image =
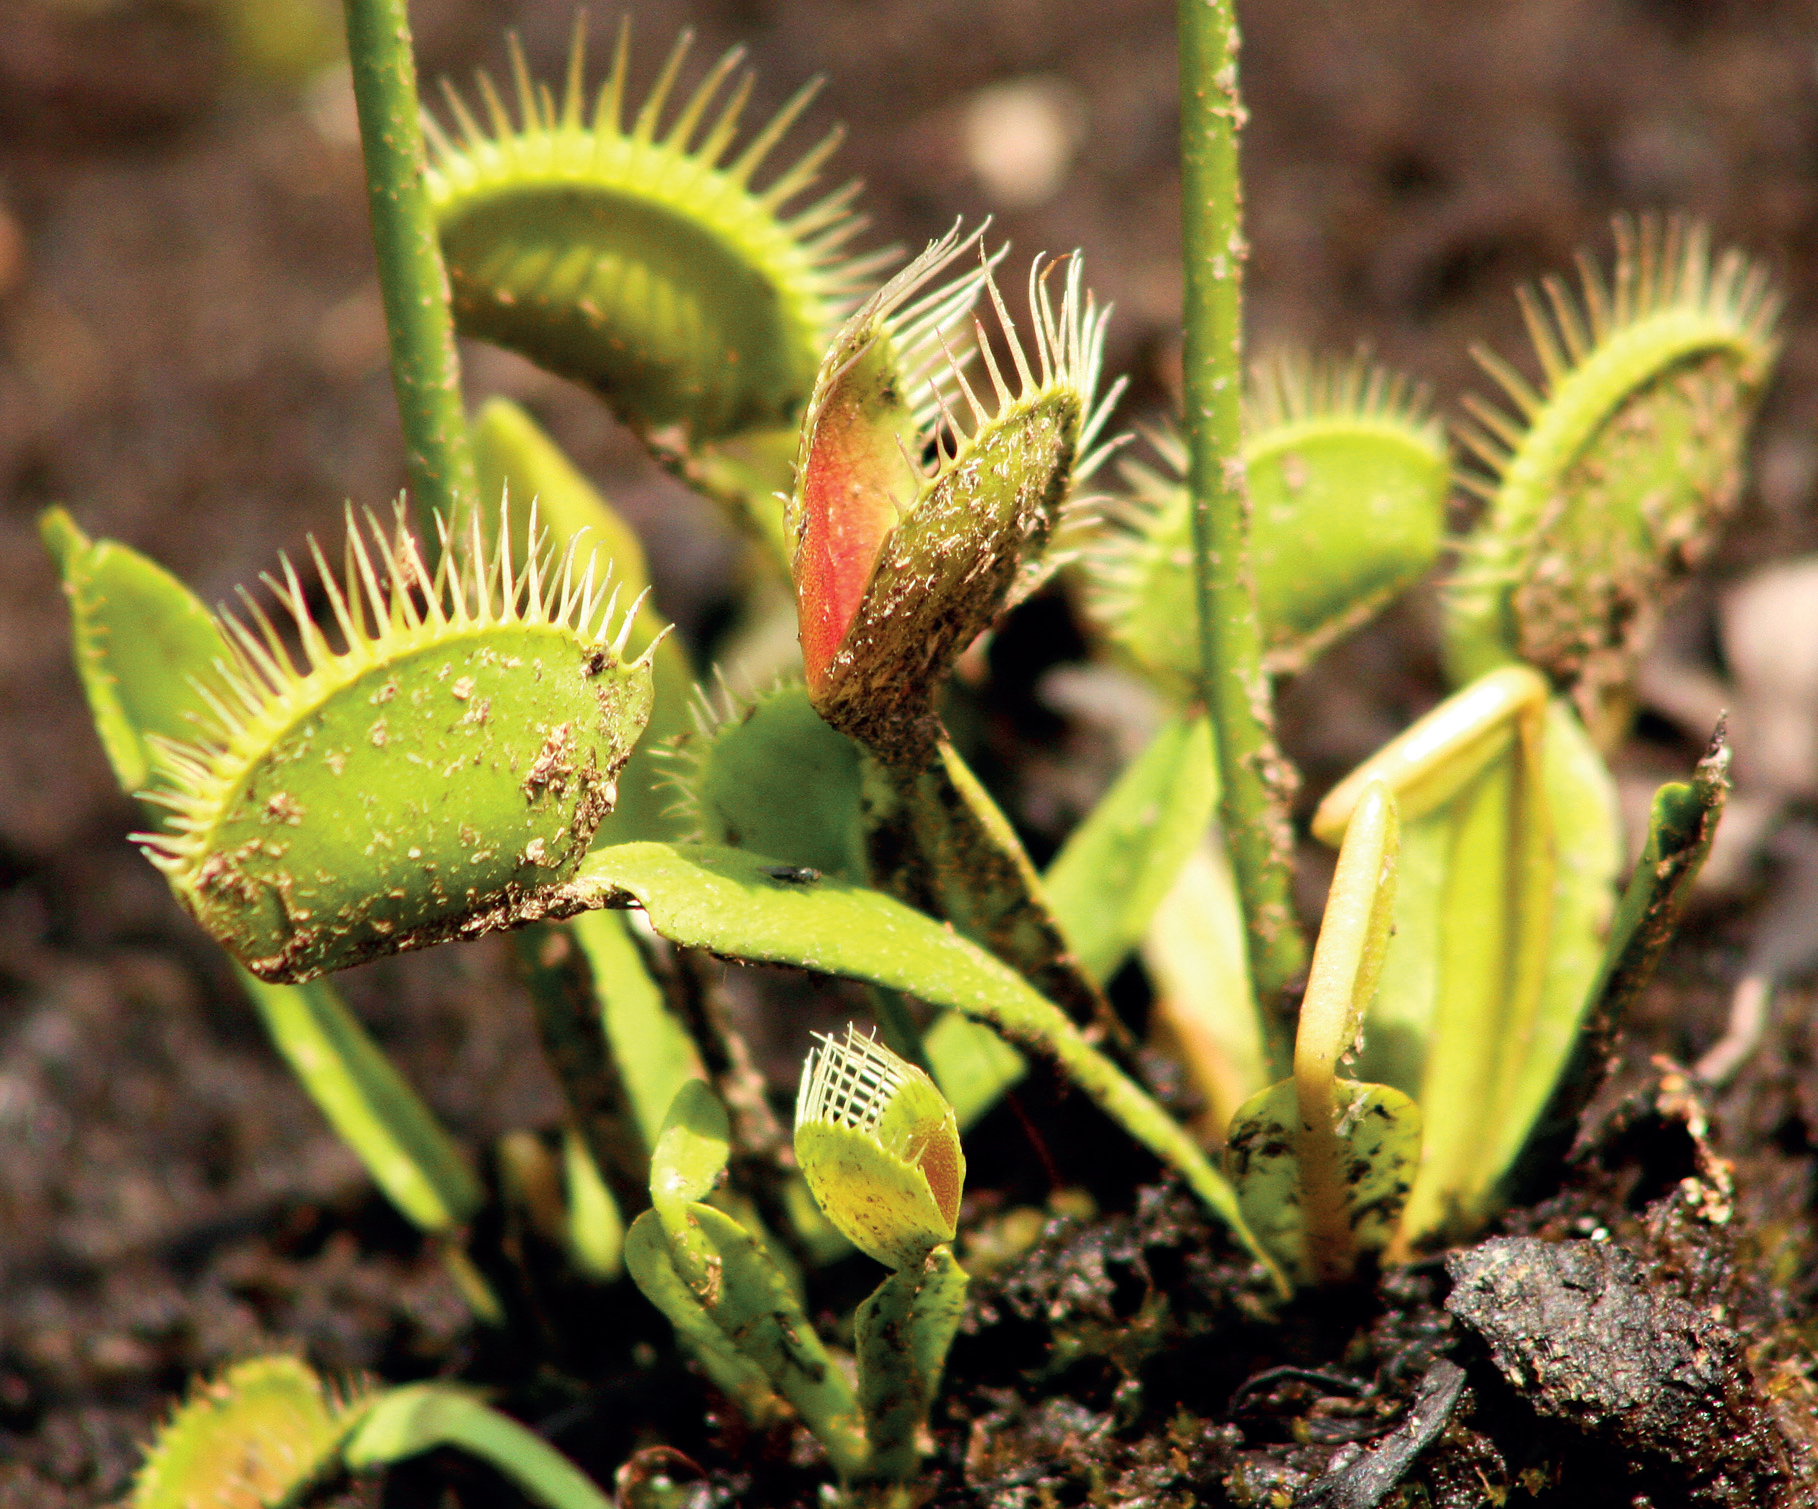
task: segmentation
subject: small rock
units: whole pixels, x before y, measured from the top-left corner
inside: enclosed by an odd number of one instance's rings
[[[1611,1242],[1503,1238],[1448,1256],[1447,1268],[1455,1286],[1445,1308],[1486,1342],[1496,1367],[1539,1414],[1567,1420],[1606,1439],[1639,1463],[1668,1464],[1675,1474],[1696,1482],[1696,1501],[1737,1506],[1780,1502],[1773,1485],[1783,1485],[1789,1473],[1785,1451],[1747,1370],[1740,1336],[1649,1277],[1633,1255]]]

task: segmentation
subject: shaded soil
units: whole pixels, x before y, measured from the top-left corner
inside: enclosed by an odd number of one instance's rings
[[[335,520],[343,499],[377,505],[403,482],[357,163],[339,96],[239,78],[207,12],[177,4],[0,2],[0,1387],[0,1505],[93,1505],[119,1496],[145,1433],[187,1374],[267,1346],[301,1346],[323,1368],[483,1380],[606,1480],[631,1450],[667,1440],[715,1474],[689,1500],[812,1501],[818,1476],[802,1440],[753,1441],[711,1412],[637,1298],[527,1287],[521,1333],[476,1334],[435,1258],[378,1200],[273,1057],[222,962],[124,840],[137,816],[112,785],[68,665],[65,621],[33,519],[63,501],[86,528],[153,552],[214,601]],[[1599,1106],[1594,1151],[1550,1203],[1510,1219],[1514,1233],[1624,1243],[1658,1285],[1726,1335],[1711,1429],[1763,1445],[1714,1477],[1567,1407],[1546,1414],[1445,1307],[1452,1281],[1437,1264],[1261,1325],[1226,1248],[1176,1194],[1135,1188],[1121,1144],[1035,1097],[1063,1183],[1094,1188],[1106,1220],[1061,1219],[1025,1264],[980,1282],[937,1423],[934,1487],[940,1503],[1288,1503],[1345,1447],[1388,1432],[1435,1357],[1457,1357],[1470,1382],[1415,1472],[1427,1502],[1794,1503],[1802,1339],[1818,1282],[1812,1227],[1818,1099],[1809,993],[1784,992],[1764,1051],[1711,1110],[1707,1149],[1652,1058],[1692,1058],[1717,1036],[1768,871],[1751,892],[1696,917],[1636,1021],[1624,1067]],[[1523,350],[1511,286],[1605,246],[1612,211],[1685,208],[1769,263],[1788,295],[1785,357],[1756,435],[1752,484],[1711,579],[1818,546],[1818,13],[1807,0],[1376,0],[1347,6],[1264,0],[1245,6],[1251,325],[1258,339],[1345,350],[1361,341],[1448,397],[1476,387],[1468,343]],[[840,164],[867,179],[874,243],[912,243],[989,209],[1021,253],[1081,246],[1098,292],[1117,303],[1109,366],[1131,374],[1129,419],[1164,409],[1179,362],[1172,6],[1153,0],[668,0],[639,7],[634,76],[647,80],[674,30],[695,24],[705,53],[747,42],[771,107],[813,71],[830,75],[816,118],[852,126]],[[559,1102],[499,947],[479,944],[354,972],[347,993],[437,1111],[476,1149],[510,1128],[554,1126]],[[664,607],[699,642],[727,618],[738,549],[711,512],[656,474],[588,399],[499,352],[467,350],[469,386],[528,402],[646,534]],[[1037,702],[1038,676],[1084,648],[1077,620],[1054,597],[1034,604],[994,651],[979,753],[1040,852],[1056,843],[1108,771],[1106,742]],[[1430,603],[1416,596],[1287,693],[1284,725],[1311,797],[1435,696]],[[985,84],[1034,74],[1064,79],[1088,125],[1061,191],[1029,208],[997,205],[966,163],[964,105]],[[426,74],[502,66],[501,28],[518,26],[539,74],[556,74],[570,23],[567,6],[440,0],[415,8]],[[1044,1171],[1014,1125],[981,1128],[973,1214],[1044,1197]],[[508,1503],[482,1469],[438,1458],[394,1475],[387,1503]],[[1629,767],[1688,771],[1698,749],[1650,722]],[[1713,1152],[1734,1162],[1733,1217],[1715,1220]],[[869,1275],[831,1274],[827,1310],[849,1309]],[[753,1028],[786,1066],[800,1044],[770,1018]],[[1681,611],[1696,640],[1710,608],[1708,584]]]

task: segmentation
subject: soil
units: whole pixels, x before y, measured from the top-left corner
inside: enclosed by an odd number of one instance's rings
[[[138,821],[103,762],[69,666],[65,618],[33,521],[47,504],[160,557],[211,601],[403,482],[357,159],[342,93],[248,76],[232,59],[215,6],[146,0],[0,0],[0,1399],[0,1507],[102,1505],[125,1491],[140,1443],[190,1373],[281,1346],[331,1371],[474,1380],[609,1482],[619,1466],[689,1505],[818,1502],[819,1471],[806,1438],[752,1439],[675,1359],[660,1321],[628,1290],[583,1294],[508,1258],[511,1232],[479,1233],[513,1287],[514,1330],[476,1331],[435,1256],[376,1196],[277,1062],[217,953],[125,840]],[[1025,1109],[1044,1135],[1042,1158],[1006,1114],[980,1128],[968,1220],[978,1228],[1082,1186],[1026,1256],[980,1276],[937,1415],[929,1489],[940,1504],[1789,1504],[1814,1502],[1804,1348],[1817,1289],[1818,1074],[1810,991],[1783,990],[1763,1048],[1709,1106],[1673,1070],[1715,1040],[1772,870],[1696,912],[1631,1025],[1622,1066],[1589,1117],[1577,1164],[1486,1246],[1264,1319],[1224,1238],[1081,1110],[1038,1084]],[[1707,640],[1715,585],[1818,544],[1818,11],[1809,0],[1253,0],[1244,20],[1251,326],[1257,341],[1374,351],[1452,400],[1476,388],[1470,342],[1524,352],[1512,287],[1607,245],[1612,212],[1685,209],[1769,264],[1787,295],[1784,357],[1757,429],[1742,514],[1676,618],[1680,642]],[[704,55],[745,42],[770,107],[815,71],[830,79],[814,118],[851,126],[839,163],[866,179],[871,244],[911,244],[988,210],[1021,253],[1082,247],[1095,288],[1116,303],[1109,367],[1131,374],[1126,419],[1165,409],[1179,363],[1173,7],[1159,0],[655,0],[638,8],[634,76],[646,80],[678,27],[696,26]],[[349,998],[440,1115],[476,1150],[510,1129],[555,1127],[560,1103],[500,946],[477,943],[351,972]],[[731,611],[739,546],[709,509],[660,476],[589,398],[495,350],[465,349],[469,388],[527,402],[645,533],[663,607],[700,646]],[[1078,616],[1050,594],[1005,628],[990,659],[980,757],[1039,854],[1051,849],[1108,773],[1106,742],[1038,701],[1039,676],[1085,651]],[[1287,692],[1283,725],[1310,799],[1437,695],[1430,598],[1417,594]],[[1037,76],[1086,124],[1057,193],[1008,206],[967,166],[966,105],[988,84]],[[539,75],[557,76],[572,17],[566,4],[428,0],[413,9],[425,75],[503,67],[502,29],[517,27]],[[329,1496],[398,1505],[514,1503],[485,1469],[440,1454]],[[1577,1295],[1575,1344],[1610,1362],[1567,1377],[1545,1364],[1560,1319],[1491,1303],[1499,1272],[1545,1269],[1522,1293]],[[1686,773],[1701,741],[1647,717],[1623,769]],[[754,1046],[786,1090],[800,1027],[753,1009]],[[873,1276],[854,1267],[827,1276],[826,1315],[847,1312]],[[1628,1366],[1654,1393],[1599,1390]],[[830,1018],[844,998],[821,987],[810,1006]],[[765,976],[753,1002],[794,990]]]

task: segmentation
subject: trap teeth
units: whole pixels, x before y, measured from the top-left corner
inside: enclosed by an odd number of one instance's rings
[[[910,761],[926,741],[936,690],[959,653],[1002,612],[1013,590],[1043,555],[1083,454],[1103,420],[1104,406],[1093,407],[1106,319],[1084,290],[1079,258],[1070,259],[1058,308],[1048,283],[1053,264],[1035,263],[1030,282],[1033,363],[996,286],[991,256],[929,292],[930,285],[979,240],[954,228],[855,313],[828,348],[803,423],[795,489],[788,512],[806,684],[815,707],[831,724],[894,764]],[[982,336],[977,347],[990,375],[994,401],[982,402],[947,339],[982,291],[988,295],[1010,356],[1014,377],[1007,380]],[[931,407],[918,410],[911,398],[925,388]],[[954,412],[963,398],[967,420]]]
[[[849,1025],[843,1039],[825,1034],[808,1054],[798,1092],[794,1147],[805,1178],[830,1221],[860,1249],[893,1269],[919,1265],[933,1248],[954,1239],[965,1168],[954,1111],[923,1071]]]
[[[1466,483],[1489,502],[1483,520],[1467,541],[1446,598],[1446,654],[1450,676],[1461,685],[1514,657],[1538,666],[1571,695],[1584,722],[1601,741],[1626,723],[1626,687],[1674,587],[1705,553],[1739,497],[1746,435],[1779,345],[1773,331],[1780,303],[1763,270],[1733,250],[1713,257],[1707,228],[1684,220],[1616,222],[1617,260],[1612,282],[1582,257],[1579,295],[1555,277],[1522,296],[1523,313],[1543,377],[1538,389],[1490,352],[1477,355],[1514,412],[1475,400],[1459,435],[1482,469]]]
[[[364,535],[350,518],[346,577],[321,576],[343,643],[337,650],[309,615],[303,583],[287,562],[273,587],[303,649],[299,668],[269,616],[248,596],[247,617],[220,620],[235,655],[203,744],[163,746],[173,786],[157,797],[171,813],[167,831],[139,837],[187,909],[254,973],[271,980],[299,980],[381,954],[457,935],[472,918],[520,903],[571,875],[616,796],[614,782],[650,714],[652,681],[648,659],[622,664],[624,630],[590,557],[580,569],[571,550],[554,570],[540,553],[514,567],[505,524],[491,553],[476,530],[469,551],[445,551],[432,574],[401,518],[389,537],[370,520]]]

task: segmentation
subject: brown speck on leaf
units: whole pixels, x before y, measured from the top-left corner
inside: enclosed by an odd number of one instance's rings
[[[283,823],[294,826],[300,824],[305,812],[304,807],[287,792],[279,791],[272,794],[265,804],[261,819],[267,823]]]
[[[472,676],[463,676],[455,681],[450,689],[452,694],[457,700],[466,701],[472,694],[476,682]]]
[[[389,735],[385,718],[381,717],[372,725],[369,735],[370,741],[374,747],[382,748],[387,744]]]
[[[522,788],[527,798],[534,801],[547,792],[559,799],[565,795],[569,777],[574,773],[572,725],[565,722],[551,729],[541,750],[522,784]]]

